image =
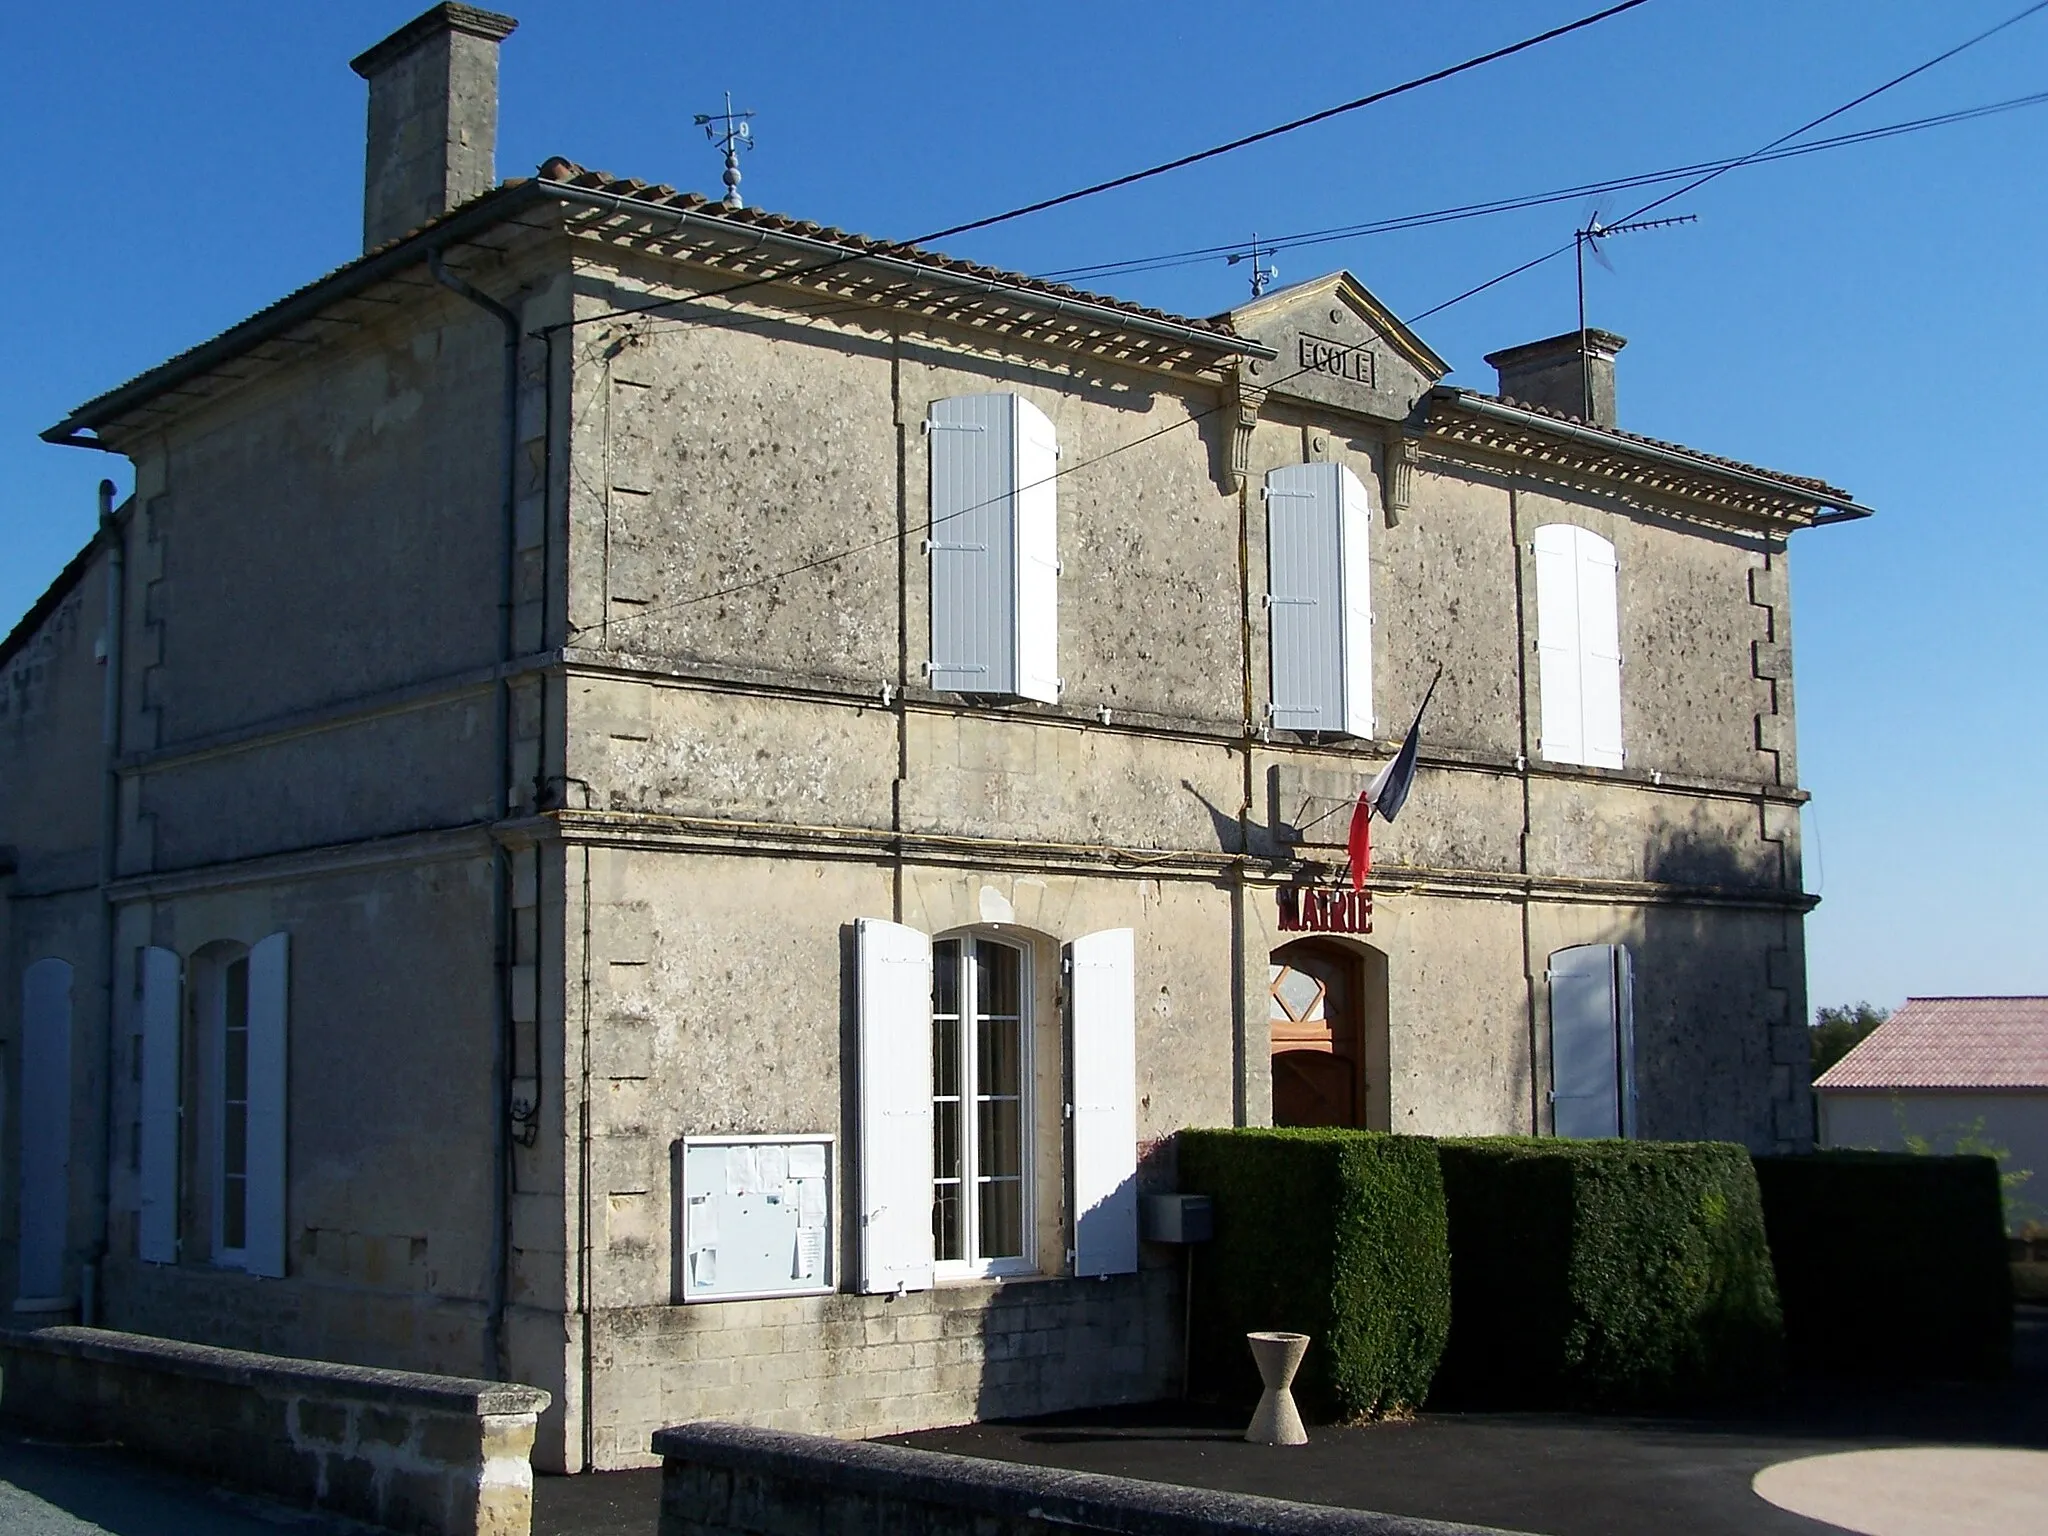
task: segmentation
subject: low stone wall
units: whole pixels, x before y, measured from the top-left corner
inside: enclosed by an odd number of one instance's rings
[[[96,1329],[61,1327],[0,1333],[0,1417],[47,1432],[112,1441],[192,1475],[420,1536],[526,1536],[532,1523],[531,1451],[537,1417],[550,1395],[532,1387],[290,1359]]]
[[[652,1466],[649,1437],[664,1425],[713,1419],[816,1434],[867,1437],[994,1418],[1021,1417],[1171,1396],[1181,1386],[1183,1326],[1179,1270],[1157,1268],[1103,1279],[1054,1278],[950,1284],[898,1296],[851,1294],[607,1310],[593,1316],[593,1437],[598,1467]]]
[[[659,1536],[808,1536],[845,1531],[886,1531],[895,1536],[1071,1536],[1077,1531],[1117,1532],[1122,1536],[1503,1536],[1485,1528],[926,1452],[897,1446],[845,1441],[718,1423],[698,1423],[660,1430],[652,1440],[664,1462]]]

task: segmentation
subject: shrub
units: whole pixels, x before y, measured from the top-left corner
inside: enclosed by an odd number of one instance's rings
[[[1190,1377],[1194,1389],[1235,1399],[1256,1397],[1260,1383],[1243,1335],[1260,1329],[1299,1331],[1313,1338],[1297,1381],[1297,1397],[1316,1416],[1375,1416],[1420,1404],[1428,1390],[1450,1325],[1450,1272],[1443,1187],[1433,1144],[1429,1140],[1343,1129],[1184,1130],[1178,1138],[1181,1186],[1215,1201],[1215,1240],[1196,1249],[1191,1300]]]
[[[1467,1406],[1649,1406],[1724,1397],[1767,1387],[1781,1370],[1782,1325],[1754,1172],[1747,1152],[1732,1144],[1484,1138],[1440,1142],[1452,1258],[1452,1329],[1439,1381],[1443,1397]]]
[[[1754,1160],[1786,1324],[1788,1356],[1793,1369],[1824,1374],[1995,1378],[2010,1368],[2012,1297],[1997,1161],[1989,1157],[1833,1151]]]

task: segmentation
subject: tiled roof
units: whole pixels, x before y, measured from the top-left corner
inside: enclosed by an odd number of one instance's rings
[[[1820,1090],[2048,1088],[2048,996],[2023,997],[1936,997],[1911,999],[1814,1084]]]
[[[1576,417],[1552,408],[1500,395],[1501,402],[1525,411],[1570,423],[1586,431],[1614,438],[1621,442],[1640,444],[1682,453],[1699,460],[1745,473],[1765,476],[1792,485],[1807,488],[1830,500],[1847,499],[1848,493],[1819,479],[1790,474],[1707,453],[1691,447],[1625,431],[1616,427],[1583,421]]]
[[[947,256],[913,245],[886,241],[805,220],[749,207],[730,209],[704,195],[585,168],[557,156],[540,166],[538,180],[689,211],[740,226],[788,233],[842,247],[852,256],[888,256],[971,280],[982,280],[1062,300],[1076,301],[1126,314],[1132,317],[1207,332],[1226,344],[1238,339],[1227,317],[1190,318],[1055,282]]]
[[[195,381],[247,356],[261,366],[293,354],[326,330],[355,327],[388,311],[392,292],[435,286],[422,269],[427,251],[439,246],[504,251],[510,242],[550,227],[647,248],[761,283],[786,283],[849,300],[848,312],[869,307],[934,315],[996,335],[1169,368],[1211,368],[1234,355],[1270,356],[1269,348],[1238,337],[1226,319],[1185,317],[1052,282],[751,208],[728,209],[702,195],[586,169],[555,156],[533,177],[512,179],[309,283],[220,334],[93,399],[43,435],[58,442],[85,428],[98,428],[173,391],[196,398],[215,386]],[[569,216],[532,223],[529,214],[570,203]],[[819,246],[847,254],[845,263],[814,256]],[[764,246],[761,234],[783,238],[780,246]],[[463,272],[465,261],[451,256],[450,266]],[[579,193],[593,199],[576,208]]]

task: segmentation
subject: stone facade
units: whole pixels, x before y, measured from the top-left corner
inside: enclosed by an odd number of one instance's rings
[[[716,212],[551,162],[72,418],[135,462],[137,492],[98,551],[0,657],[0,838],[8,1083],[17,1083],[23,971],[49,957],[74,966],[68,1291],[112,1323],[225,1345],[536,1382],[555,1396],[535,1454],[549,1468],[643,1463],[653,1426],[709,1413],[849,1434],[1150,1395],[1177,1379],[1175,1254],[1147,1246],[1136,1275],[1073,1281],[1061,949],[1086,934],[1133,930],[1139,1187],[1171,1190],[1174,1130],[1272,1118],[1269,993],[1282,887],[1338,877],[1349,802],[1388,758],[1439,667],[1413,799],[1375,838],[1373,932],[1331,939],[1331,954],[1381,980],[1370,1123],[1426,1134],[1549,1130],[1549,957],[1573,945],[1625,945],[1633,959],[1638,1134],[1802,1146],[1810,1125],[1785,543],[1841,494],[1436,386],[1443,364],[1345,275],[1269,296],[1222,322],[1181,321],[983,276],[841,252],[827,290],[745,267],[802,228]],[[1014,942],[1029,974],[1030,1275],[900,1296],[851,1294],[859,1270],[856,919]],[[283,1274],[252,1273],[188,1197],[174,1262],[144,1259],[143,954],[174,957],[195,1043],[208,970],[280,933],[290,939]],[[976,697],[929,687],[929,411],[941,398],[1020,395],[1058,430],[1059,702]],[[1266,473],[1300,463],[1343,465],[1370,501],[1373,728],[1349,737],[1291,732],[1270,719]],[[833,1297],[682,1305],[673,1148],[685,1136],[831,1135]],[[1542,750],[1533,539],[1559,523],[1599,534],[1617,561],[1625,767],[1550,761]],[[99,745],[101,559],[122,552],[117,742]],[[428,260],[509,308],[518,335],[508,382],[503,320],[433,277]],[[97,784],[119,786],[104,882]],[[15,1276],[16,1190],[8,1186],[0,1286]],[[186,1182],[204,1187],[209,1147],[189,1131]]]

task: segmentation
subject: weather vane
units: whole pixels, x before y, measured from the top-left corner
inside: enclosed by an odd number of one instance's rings
[[[1261,257],[1270,257],[1276,253],[1272,246],[1262,246],[1254,231],[1250,251],[1230,255],[1227,259],[1227,264],[1234,265],[1247,260],[1251,262],[1250,287],[1253,299],[1261,298],[1272,280],[1278,276],[1278,269],[1276,265],[1262,263]]]
[[[708,139],[722,150],[725,162],[723,180],[726,190],[722,201],[725,207],[736,210],[744,205],[738,187],[742,178],[739,166],[739,149],[753,147],[751,128],[752,111],[734,112],[730,91],[725,93],[725,109],[719,113],[694,115],[694,124],[704,128]]]

